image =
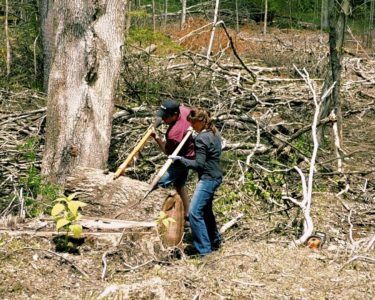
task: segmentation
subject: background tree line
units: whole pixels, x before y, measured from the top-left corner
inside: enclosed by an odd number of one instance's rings
[[[0,38],[1,42],[0,55],[0,85],[5,87],[10,85],[19,86],[35,87],[40,90],[44,88],[42,83],[43,73],[43,56],[39,8],[44,1],[30,0],[3,0],[0,7]],[[328,29],[328,0],[255,0],[251,1],[243,0],[220,0],[218,20],[224,20],[227,25],[238,30],[241,26],[264,21],[264,11],[266,1],[268,9],[268,26],[279,28],[304,28],[302,27]],[[153,24],[159,29],[167,32],[165,25],[170,21],[174,21],[181,18],[183,3],[186,2],[187,16],[201,16],[211,21],[214,11],[214,1],[192,0],[134,0],[128,2],[127,11],[126,31],[130,37],[139,35],[145,28],[152,28]],[[352,12],[349,17],[348,24],[354,34],[358,35],[364,47],[372,47],[374,32],[374,8],[375,0],[352,0]]]

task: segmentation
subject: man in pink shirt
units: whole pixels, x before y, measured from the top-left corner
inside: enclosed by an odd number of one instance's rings
[[[161,139],[156,132],[152,135],[162,151],[168,156],[172,154],[182,140],[191,124],[187,121],[187,117],[190,113],[190,109],[182,105],[171,99],[166,99],[161,105],[157,114],[158,117],[162,118],[163,122],[169,126],[166,133],[165,140]],[[190,201],[184,187],[188,177],[188,169],[180,161],[176,161],[169,167],[167,171],[158,182],[158,186],[165,187],[173,185],[183,201],[184,205],[185,216],[188,215]],[[190,159],[194,159],[195,157],[193,138],[190,137],[177,155]]]

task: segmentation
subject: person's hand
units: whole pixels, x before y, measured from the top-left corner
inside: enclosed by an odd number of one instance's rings
[[[176,160],[181,160],[181,156],[173,155],[169,155],[168,158],[173,160],[173,162],[178,161]]]
[[[152,129],[151,138],[152,136],[155,140],[160,139],[160,138],[157,132],[153,126]]]

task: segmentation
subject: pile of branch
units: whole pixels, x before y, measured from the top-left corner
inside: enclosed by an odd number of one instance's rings
[[[32,165],[39,166],[41,158],[41,149],[39,140],[42,135],[42,125],[45,118],[45,95],[36,93],[35,91],[13,92],[4,90],[0,90],[0,185],[0,197],[10,195],[17,190],[20,178],[26,178],[29,171]]]

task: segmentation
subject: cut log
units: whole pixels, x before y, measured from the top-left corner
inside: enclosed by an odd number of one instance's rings
[[[170,221],[167,221],[165,225],[162,219],[158,225],[158,230],[160,234],[162,242],[165,247],[171,247],[178,246],[181,244],[183,236],[185,219],[184,221],[184,210],[183,203],[180,196],[176,192],[170,195],[165,201],[162,207],[162,210]]]
[[[124,220],[145,221],[152,221],[156,219],[160,212],[162,205],[167,198],[169,194],[168,190],[160,188],[152,192],[145,200],[141,201],[143,197],[150,187],[148,183],[128,178],[123,176],[113,181],[114,173],[109,172],[105,174],[103,170],[86,168],[79,168],[76,173],[72,174],[67,180],[66,187],[69,192],[78,192],[77,198],[88,204],[83,210],[83,214],[98,217],[114,218],[117,217]]]

